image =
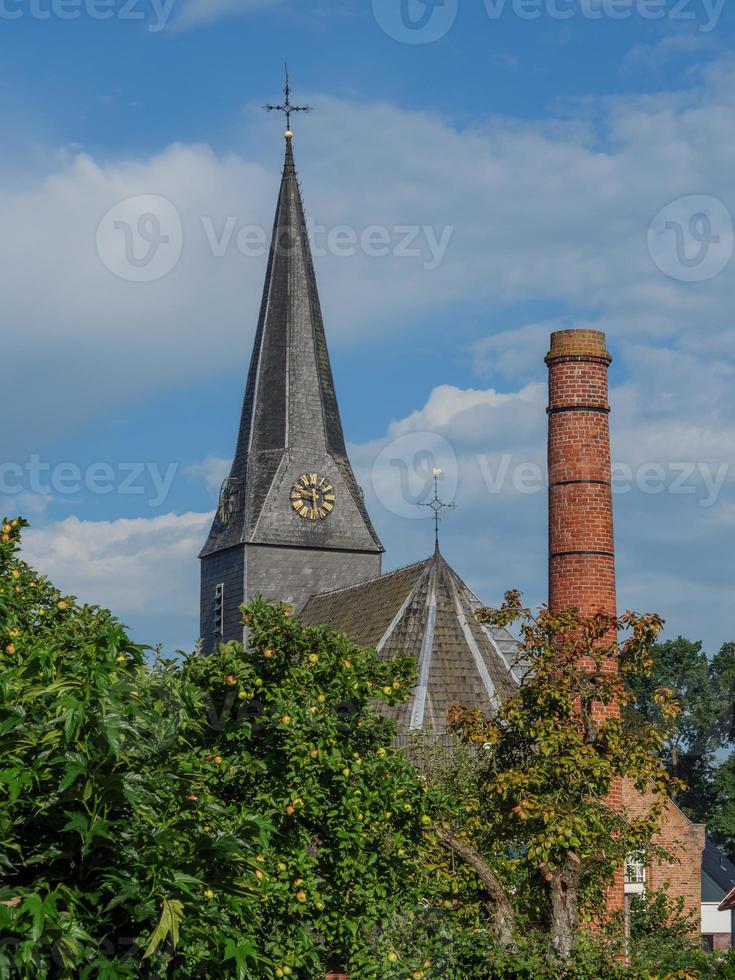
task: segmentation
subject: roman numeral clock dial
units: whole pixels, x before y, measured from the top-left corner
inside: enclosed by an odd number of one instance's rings
[[[327,518],[334,508],[335,502],[334,488],[326,478],[316,473],[302,474],[294,484],[291,490],[290,497],[293,509],[301,518],[314,521]]]

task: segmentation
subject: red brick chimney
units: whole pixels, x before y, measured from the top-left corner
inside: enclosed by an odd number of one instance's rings
[[[551,348],[545,359],[549,369],[548,446],[549,508],[549,609],[556,612],[577,607],[584,615],[600,611],[616,615],[616,599],[609,433],[608,368],[612,360],[606,348],[605,334],[590,330],[564,330],[551,334]]]
[[[600,611],[613,616],[617,614],[609,432],[608,369],[612,359],[607,350],[604,333],[590,330],[565,330],[551,334],[551,348],[545,359],[549,369],[548,446],[549,510],[549,608],[553,613],[576,608],[585,616]],[[622,868],[614,877],[607,894],[607,911],[621,910],[625,906]],[[607,801],[620,809],[623,804],[623,785],[618,781],[611,790]],[[600,717],[617,714],[617,706],[600,707]]]

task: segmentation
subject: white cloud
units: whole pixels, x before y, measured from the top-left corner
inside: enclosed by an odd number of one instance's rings
[[[511,379],[524,379],[537,377],[539,373],[539,354],[548,343],[550,333],[557,329],[564,329],[569,325],[550,320],[545,322],[524,324],[512,330],[497,331],[482,337],[471,345],[474,371],[479,375],[498,375]]]
[[[23,515],[27,517],[43,517],[53,499],[51,493],[39,493],[26,492],[17,494],[0,494],[0,513],[7,515]]]
[[[514,412],[524,410],[527,405],[536,406],[542,397],[540,384],[531,384],[517,393],[505,394],[492,389],[485,390],[463,389],[449,385],[441,385],[433,390],[424,406],[404,419],[391,423],[390,436],[399,436],[408,432],[428,429],[448,434],[456,431],[471,434],[471,416],[482,413],[484,420],[498,415],[498,410],[505,409],[512,403]]]
[[[705,56],[717,47],[717,38],[711,34],[679,33],[681,34],[670,34],[653,44],[637,44],[628,52],[623,67],[624,71],[629,72],[644,70],[648,72],[661,69],[671,61],[677,58],[701,55]]]
[[[82,521],[73,516],[40,528],[30,527],[24,534],[23,558],[48,577],[65,593],[76,595],[81,601],[107,607],[123,618],[136,614],[157,614],[167,616],[190,616],[197,611],[198,555],[213,515],[188,513],[182,515],[168,514],[147,519],[122,519],[111,521]]]
[[[348,224],[359,234],[374,224],[387,228],[393,249],[401,245],[400,226],[453,231],[446,253],[436,270],[426,270],[426,240],[422,257],[323,254],[316,261],[330,343],[376,344],[400,330],[436,330],[449,314],[472,324],[475,335],[494,334],[516,302],[549,303],[572,324],[596,323],[607,329],[614,347],[626,340],[665,342],[675,349],[692,342],[725,348],[735,302],[735,280],[727,272],[702,284],[686,284],[667,278],[654,266],[646,247],[647,224],[669,200],[695,193],[714,194],[735,210],[730,178],[735,164],[735,139],[730,122],[735,104],[735,74],[729,61],[720,61],[687,91],[602,100],[545,121],[494,118],[464,131],[437,115],[405,111],[385,103],[352,102],[311,94],[321,109],[297,140],[296,152],[311,221],[327,228]],[[150,157],[104,162],[82,152],[60,159],[42,179],[24,174],[0,188],[6,232],[0,245],[4,299],[1,325],[17,351],[11,384],[29,400],[37,398],[47,426],[72,425],[97,409],[229,369],[238,351],[245,365],[262,288],[265,256],[245,257],[238,249],[238,231],[254,224],[269,234],[278,176],[278,152],[271,119],[258,119],[255,105],[247,109],[248,136],[238,153],[219,153],[204,145],[173,145]],[[182,218],[183,252],[170,274],[154,282],[128,282],[113,275],[100,259],[95,244],[98,223],[112,206],[135,195],[163,195]],[[508,375],[528,364],[520,342],[498,367]],[[39,379],[35,366],[39,348],[60,366],[54,377]],[[223,257],[213,256],[210,238],[216,244],[228,227],[232,233]],[[266,167],[258,156],[263,145],[274,147]],[[541,325],[526,327],[525,341],[542,334]],[[110,233],[121,250],[125,232],[113,228]],[[52,409],[62,399],[63,416]],[[115,372],[95,368],[114,363]]]
[[[212,493],[218,493],[223,482],[229,473],[232,460],[209,455],[201,462],[186,467],[185,474],[204,480],[207,490]]]

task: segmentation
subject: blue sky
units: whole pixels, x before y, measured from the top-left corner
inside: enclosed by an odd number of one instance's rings
[[[257,248],[240,248],[239,232],[270,229],[281,161],[283,123],[259,108],[281,96],[283,59],[289,59],[295,100],[314,105],[314,115],[294,120],[296,157],[318,254],[316,266],[344,425],[375,524],[388,545],[386,568],[418,559],[431,548],[431,528],[411,502],[424,488],[419,452],[428,444],[447,472],[445,490],[459,505],[443,525],[444,550],[455,567],[488,604],[516,585],[537,603],[545,594],[544,355],[551,329],[589,325],[606,331],[612,353],[613,446],[620,471],[615,502],[621,605],[662,612],[672,632],[703,639],[711,650],[735,635],[731,609],[735,465],[732,179],[735,170],[733,13],[715,0],[448,0],[435,8],[407,0],[406,16],[426,29],[406,28],[399,0],[332,4],[259,0],[2,0],[0,116],[4,135],[0,190],[5,221],[0,266],[5,406],[0,424],[2,509],[29,515],[28,556],[65,589],[114,609],[142,641],[190,648],[197,634],[197,552],[234,440],[265,263]],[[175,251],[173,268],[147,282],[130,280],[113,221],[134,222],[143,198]],[[370,255],[363,238],[370,226],[386,234],[388,255]],[[411,469],[408,501],[397,477],[396,459]],[[358,242],[352,251],[333,245],[341,225]]]

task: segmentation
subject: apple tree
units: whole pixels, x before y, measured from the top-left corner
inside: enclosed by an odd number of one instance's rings
[[[0,524],[0,975],[36,980],[46,977],[230,976],[253,976],[267,967],[256,945],[258,899],[254,878],[258,848],[268,828],[247,809],[230,807],[207,788],[218,786],[218,776],[208,765],[190,765],[190,747],[180,740],[184,712],[176,666],[153,667],[109,611],[76,603],[22,560],[18,553],[24,520],[12,519]]]
[[[392,745],[394,729],[374,708],[374,702],[398,703],[409,695],[414,672],[413,660],[402,655],[387,663],[326,627],[304,627],[287,606],[256,601],[242,608],[248,643],[224,643],[212,656],[193,655],[184,664],[182,690],[187,701],[188,735],[195,746],[191,765],[204,765],[217,774],[217,785],[194,787],[198,806],[215,799],[223,806],[255,813],[272,828],[257,857],[255,876],[262,897],[259,912],[264,948],[274,965],[274,976],[316,977],[327,968],[346,967],[352,976],[388,976],[398,954],[380,939],[382,925],[400,909],[417,904],[426,879],[422,851],[432,798],[414,767]],[[422,974],[423,957],[418,954],[408,973],[405,961],[399,975]]]

